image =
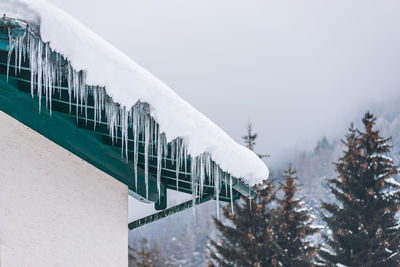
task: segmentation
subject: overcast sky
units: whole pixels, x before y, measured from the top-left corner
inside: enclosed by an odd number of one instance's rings
[[[165,82],[182,97],[206,115],[239,142],[246,129],[246,122],[250,119],[259,135],[257,146],[258,152],[273,155],[266,163],[273,165],[288,158],[291,153],[304,149],[312,149],[317,139],[324,135],[330,138],[342,137],[350,121],[358,119],[367,108],[380,114],[392,112],[392,107],[398,105],[400,81],[400,1],[358,1],[338,0],[326,1],[208,0],[116,0],[110,1],[88,0],[49,0],[73,16]]]

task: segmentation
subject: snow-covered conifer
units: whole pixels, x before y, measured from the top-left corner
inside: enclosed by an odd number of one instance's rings
[[[298,188],[296,172],[290,166],[284,173],[284,182],[280,187],[284,194],[282,199],[277,199],[278,205],[276,213],[274,227],[275,239],[278,245],[282,248],[284,253],[279,254],[277,259],[281,266],[289,267],[292,266],[312,266],[317,251],[317,247],[311,243],[311,237],[319,231],[319,228],[313,225],[314,222],[305,202],[300,198],[295,198]]]
[[[336,164],[338,177],[330,181],[330,189],[338,203],[323,203],[322,216],[330,231],[324,238],[328,249],[322,249],[319,253],[320,257],[325,260],[327,264],[342,264],[346,266],[398,266],[400,258],[398,253],[400,235],[398,229],[398,221],[394,218],[400,206],[400,199],[399,184],[394,181],[398,171],[392,160],[385,155],[390,152],[389,139],[381,137],[378,130],[373,129],[375,118],[371,113],[367,112],[362,119],[365,131],[360,131],[351,126],[344,142],[346,148],[343,155]]]

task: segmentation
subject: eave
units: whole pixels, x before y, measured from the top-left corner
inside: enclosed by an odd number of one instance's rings
[[[44,94],[42,94],[41,108],[39,113],[39,96],[31,95],[30,82],[30,71],[28,61],[23,62],[21,68],[17,70],[13,63],[7,65],[9,45],[8,29],[12,28],[16,31],[23,31],[18,24],[8,19],[2,18],[0,22],[0,109],[14,118],[41,134],[47,138],[128,186],[129,190],[135,193],[148,201],[155,203],[155,210],[163,210],[167,208],[167,188],[185,193],[192,194],[192,176],[189,170],[191,162],[189,157],[184,164],[187,168],[180,167],[177,173],[176,162],[170,151],[165,160],[165,165],[161,170],[161,189],[158,193],[156,176],[157,170],[157,163],[154,154],[148,156],[148,166],[149,175],[148,194],[146,198],[144,151],[143,144],[139,142],[138,173],[137,185],[135,185],[134,178],[133,150],[132,148],[134,140],[132,134],[128,135],[128,160],[121,155],[121,130],[119,128],[115,138],[111,137],[104,114],[101,120],[95,124],[93,118],[94,114],[93,110],[94,106],[93,96],[89,95],[85,106],[75,104],[69,100],[68,87],[65,82],[55,90],[51,97],[51,111],[46,105],[46,99]],[[252,198],[257,194],[247,185],[240,180],[227,174],[222,176],[219,183],[219,192],[218,199],[222,201],[232,201],[238,199],[241,195]],[[210,181],[210,177],[206,177],[202,192],[198,198],[193,200],[194,204],[217,198],[215,191],[214,183]],[[174,211],[179,211],[192,205],[184,203]],[[153,221],[160,218],[163,216],[154,216]],[[15,62],[13,54],[10,62]],[[9,73],[7,77],[7,67]]]

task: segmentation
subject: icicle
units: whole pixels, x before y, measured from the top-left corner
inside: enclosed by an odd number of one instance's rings
[[[249,208],[251,211],[252,207],[252,199],[250,198],[251,190],[249,186],[248,190],[249,188],[248,192],[249,190]]]
[[[162,156],[163,138],[160,132],[159,127],[157,127],[157,167],[157,188],[159,196],[159,201],[161,197],[161,170]]]
[[[79,114],[79,92],[78,92],[80,87],[79,84],[79,74],[78,72],[74,72],[73,81],[73,85],[75,101],[75,105],[76,119],[77,124],[78,124]],[[110,118],[111,116],[111,122],[115,121],[113,117],[114,113],[112,113],[112,105],[109,105],[109,112]],[[114,140],[114,127],[112,127],[113,134],[112,137],[113,142]],[[113,126],[113,124],[110,125]]]
[[[164,162],[164,166],[166,166],[166,162],[168,157],[168,142],[167,144],[166,139],[163,143],[163,152]],[[166,138],[165,135],[164,136],[163,134],[164,138]]]
[[[196,218],[196,213],[195,208],[196,208],[197,190],[197,181],[198,177],[197,170],[197,164],[198,158],[192,158],[191,165],[191,174],[192,180],[191,184],[192,194],[193,217]]]
[[[134,169],[135,183],[135,187],[137,191],[137,173],[138,155],[138,142],[139,134],[138,136],[139,120],[138,122],[139,118],[138,111],[139,113],[137,106],[135,106],[135,108],[133,112],[133,128],[134,148]]]
[[[214,169],[214,174],[215,172],[214,181],[215,194],[216,200],[216,206],[217,218],[219,221],[219,171],[217,166],[215,164]]]
[[[125,155],[127,163],[128,161],[128,112],[127,112],[125,107],[119,110],[120,115],[121,135],[121,153],[123,154],[125,148]]]
[[[154,137],[153,139],[154,129],[154,121],[149,115],[149,127],[150,125],[149,134],[149,155],[154,155],[153,146],[154,142],[153,141]]]
[[[150,122],[149,118],[146,118],[145,121],[145,135],[144,137],[145,141],[144,148],[145,154],[144,152],[145,162],[145,176],[146,194],[146,199],[148,199],[148,178],[148,166],[149,148],[150,129]]]
[[[37,51],[37,89],[37,93],[39,101],[39,114],[41,111],[41,106],[42,88],[42,51],[43,47],[42,46],[42,42],[38,42]]]
[[[7,81],[8,83],[9,72],[10,62],[12,54],[13,51],[16,44],[14,38],[11,33],[11,29],[9,28],[8,27],[9,44],[10,47],[9,48],[7,60],[7,73],[6,78],[7,76]]]
[[[43,70],[44,76],[44,81],[45,97],[46,99],[45,104],[47,110],[48,108],[49,90],[49,81],[50,77],[49,72],[49,59],[48,61],[49,53],[49,49],[48,44],[45,44],[45,48],[44,53],[45,54],[44,61],[44,72]]]
[[[186,148],[184,148],[184,153],[183,151],[184,155],[184,163],[185,173],[189,172],[188,171],[187,169],[188,167],[188,156]]]
[[[94,117],[93,119],[94,123],[93,130],[97,129],[96,128],[97,116],[98,118],[97,114],[98,110],[98,88],[93,88],[93,93],[94,109]]]
[[[206,160],[205,163],[205,169],[206,173],[205,178],[206,180],[206,176],[207,178],[208,176],[211,181],[215,176],[215,170],[212,165],[211,161],[211,157],[210,154],[207,154]],[[205,179],[203,182],[204,185],[205,181]]]
[[[16,61],[18,57],[18,68],[20,74],[21,71],[21,66],[23,54],[24,49],[25,45],[23,43],[25,38],[26,32],[27,31],[24,31],[22,36],[18,36],[17,39],[17,48],[15,49],[18,49],[18,56],[17,58],[16,56]],[[13,67],[16,68],[16,65]],[[17,54],[17,50],[16,53],[14,54]]]
[[[211,180],[215,175],[215,170],[213,167],[212,169],[211,158],[209,155],[206,159],[206,165],[205,163],[206,172],[206,176],[209,176]]]
[[[17,68],[18,52],[18,37],[13,37],[14,39],[14,51],[15,49],[14,57],[14,74],[16,77],[17,73]]]
[[[226,180],[228,180],[226,176],[228,175],[224,173],[224,177],[225,191],[225,196],[228,197],[228,181]]]
[[[36,40],[31,34],[28,34],[28,39],[29,47],[28,51],[29,55],[29,61],[31,73],[31,93],[32,99],[34,96],[34,92],[35,86],[34,86],[36,82],[37,66],[37,65],[33,63],[38,61],[37,60],[36,54],[37,55],[35,52],[37,47]]]
[[[177,140],[175,140],[171,142],[171,161],[173,162],[175,161],[175,157],[176,151],[175,153],[176,148],[176,144]]]
[[[176,141],[176,150],[175,148],[176,153],[176,157],[175,161],[176,167],[176,187],[178,191],[179,189],[179,178],[180,162],[180,151],[181,143],[180,145],[180,140],[179,137]]]
[[[71,113],[72,94],[72,86],[73,74],[72,65],[71,67],[70,62],[68,62],[68,67],[67,65],[68,70],[67,79],[68,88],[69,102],[69,113]]]
[[[199,192],[201,198],[202,196],[204,183],[205,177],[205,172],[204,174],[205,169],[205,165],[204,163],[206,155],[202,154],[200,157],[200,171],[199,184],[200,182],[199,188]]]
[[[88,104],[87,106],[88,98],[88,85],[87,87],[84,83],[85,88],[84,91],[84,96],[83,101],[85,109],[85,120],[87,126],[87,118]],[[125,114],[125,110],[124,108],[124,112]]]
[[[232,177],[233,176],[229,175],[230,181],[230,195],[231,207],[231,211],[234,216],[233,200],[233,190]]]

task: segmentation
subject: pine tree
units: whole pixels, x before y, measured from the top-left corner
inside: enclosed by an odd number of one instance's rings
[[[276,214],[274,226],[275,238],[277,243],[284,251],[284,253],[280,254],[277,259],[281,266],[289,267],[292,266],[312,266],[312,264],[318,248],[310,244],[310,237],[318,232],[318,228],[312,226],[313,221],[308,210],[305,206],[304,200],[295,197],[297,189],[297,178],[296,173],[290,166],[284,173],[284,184],[281,184],[280,189],[284,194],[283,199],[278,199],[278,208]]]
[[[374,116],[367,111],[362,120],[365,131],[360,131],[351,126],[344,142],[346,148],[343,155],[336,164],[338,178],[330,180],[330,190],[337,200],[337,204],[323,203],[321,215],[331,233],[323,236],[329,248],[320,251],[319,255],[328,264],[342,264],[348,266],[399,266],[399,239],[398,224],[395,218],[395,214],[399,209],[400,194],[396,183],[393,177],[397,174],[397,169],[390,158],[385,155],[390,152],[389,139],[381,137],[378,131],[373,129],[375,122]]]
[[[139,244],[136,243],[135,246],[129,246],[129,266],[142,267],[156,267],[164,265],[164,261],[162,256],[156,245],[152,247],[149,244],[146,238],[144,238],[139,241]]]
[[[247,135],[246,135],[242,137],[244,141],[246,147],[253,151],[256,143],[255,141],[257,137],[257,133],[254,133],[253,135],[253,127],[251,123],[252,122],[248,122],[247,131]]]
[[[273,192],[274,188],[270,182],[264,181],[263,185],[257,186],[257,197],[251,200],[243,197],[240,201],[236,201],[232,207],[228,205],[222,208],[222,212],[224,219],[213,218],[214,222],[219,233],[219,241],[210,240],[209,248],[211,261],[209,266],[214,266],[214,262],[220,266],[277,266],[276,257],[277,251],[281,251],[274,240],[272,231],[274,214],[269,204],[274,200],[275,196]],[[248,134],[243,138],[248,148],[253,150],[257,134],[253,134],[251,124],[248,125]]]
[[[230,204],[222,208],[222,213],[225,219],[225,222],[214,217],[214,222],[219,232],[219,241],[210,240],[210,256],[211,260],[221,266],[276,266],[277,251],[283,251],[277,246],[273,236],[273,213],[269,206],[274,197],[273,193],[273,186],[269,183],[265,182],[264,186],[258,188],[257,196],[254,200],[243,199],[238,203],[234,202],[234,210],[235,214],[232,213]]]
[[[246,147],[251,150],[254,151],[255,146],[256,142],[255,141],[257,138],[257,133],[253,133],[253,127],[251,122],[248,122],[247,130],[247,134],[244,136],[242,136],[243,139]],[[261,158],[266,158],[270,156],[266,154],[256,154]]]

